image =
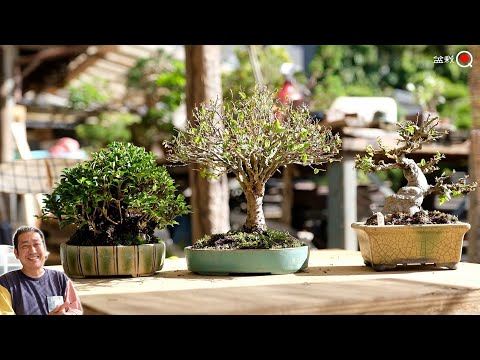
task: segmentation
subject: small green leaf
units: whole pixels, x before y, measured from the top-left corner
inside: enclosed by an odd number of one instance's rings
[[[373,145],[368,145],[366,149],[366,153],[370,156],[373,156],[374,154],[374,150],[372,146]]]
[[[318,174],[320,170],[318,168],[314,168],[314,174]]]
[[[439,204],[441,205],[446,201],[448,200],[446,196],[444,195],[439,195]]]
[[[279,119],[275,120],[274,125],[274,131],[278,133],[279,132],[283,131],[283,129],[279,120],[277,120]]]

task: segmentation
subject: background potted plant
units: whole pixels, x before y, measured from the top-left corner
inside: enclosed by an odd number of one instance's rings
[[[165,243],[154,235],[154,231],[176,223],[175,217],[190,212],[182,194],[175,195],[176,188],[172,179],[164,166],[157,166],[155,154],[128,143],[113,142],[106,148],[92,154],[91,159],[78,164],[74,167],[63,170],[61,178],[51,194],[46,194],[41,219],[58,218],[61,227],[71,224],[77,225],[77,229],[66,243],[62,244],[60,250],[61,260],[65,273],[72,277],[124,275],[140,276],[153,274],[162,268],[165,256]]]
[[[464,195],[476,189],[477,183],[467,183],[467,175],[455,181],[450,180],[455,171],[449,175],[443,174],[435,179],[434,184],[429,184],[425,175],[439,169],[437,165],[445,155],[438,152],[426,162],[423,158],[419,163],[407,156],[421,148],[423,144],[430,143],[444,136],[448,131],[438,132],[435,128],[438,124],[438,118],[429,116],[424,123],[408,121],[399,122],[397,131],[400,138],[397,146],[391,150],[378,139],[378,150],[368,145],[364,156],[356,155],[355,166],[366,173],[384,171],[391,169],[401,169],[408,184],[402,187],[396,193],[386,198],[382,211],[373,215],[364,223],[353,223],[352,227],[357,233],[361,252],[365,263],[378,271],[394,268],[398,265],[433,263],[438,266],[455,269],[461,258],[463,239],[471,225],[459,221],[455,216],[438,211],[427,211],[422,209],[423,200],[428,194],[439,193],[440,203],[450,200],[452,196]]]
[[[188,267],[190,271],[207,274],[250,273],[267,273],[278,274],[295,272],[308,266],[309,247],[286,232],[267,229],[262,205],[267,180],[281,167],[293,163],[309,166],[335,161],[341,144],[338,134],[333,135],[331,130],[322,126],[312,118],[306,106],[297,108],[290,104],[283,107],[275,97],[275,93],[262,86],[256,86],[251,95],[240,92],[237,101],[232,95],[232,100],[223,104],[219,99],[202,105],[194,110],[194,124],[189,124],[170,141],[165,143],[167,151],[167,160],[183,164],[193,163],[204,177],[213,178],[223,173],[232,172],[236,177],[246,197],[247,209],[246,220],[241,230],[207,236],[201,239],[192,246],[184,248]],[[318,173],[319,169],[315,168],[313,172]]]

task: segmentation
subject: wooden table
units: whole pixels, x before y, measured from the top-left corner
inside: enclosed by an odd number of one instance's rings
[[[73,279],[85,310],[85,314],[306,314],[480,314],[480,264],[460,263],[457,270],[410,267],[388,272],[377,272],[365,266],[359,252],[346,250],[312,250],[308,268],[303,272],[285,275],[200,276],[187,270],[185,259],[166,259],[164,268],[154,276],[133,278],[134,277]],[[51,267],[61,269],[60,265]]]

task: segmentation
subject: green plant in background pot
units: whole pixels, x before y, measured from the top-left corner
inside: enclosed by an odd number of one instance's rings
[[[386,198],[382,211],[373,215],[364,223],[353,223],[352,227],[357,233],[361,252],[365,263],[378,271],[395,268],[399,265],[418,264],[428,264],[455,269],[461,258],[463,239],[471,225],[458,221],[457,217],[438,211],[427,211],[422,209],[423,200],[427,195],[437,193],[441,204],[455,196],[464,195],[476,189],[477,183],[467,183],[467,175],[452,182],[451,175],[443,174],[435,179],[435,184],[429,184],[425,175],[440,169],[436,166],[445,155],[438,152],[426,162],[424,158],[418,163],[408,155],[422,148],[422,145],[436,141],[448,132],[437,132],[438,117],[428,117],[425,122],[402,121],[398,123],[399,144],[391,150],[379,140],[377,150],[369,145],[364,156],[356,155],[355,166],[366,173],[397,169],[401,169],[408,184],[402,187],[396,193]]]
[[[193,246],[184,248],[188,267],[191,271],[206,274],[251,273],[291,273],[308,267],[309,247],[286,232],[267,229],[262,205],[267,180],[281,167],[293,163],[309,166],[335,161],[341,144],[338,134],[333,135],[330,129],[323,127],[310,116],[307,107],[294,108],[292,104],[283,107],[275,98],[275,93],[262,86],[257,86],[250,95],[240,92],[238,99],[223,104],[219,99],[202,105],[194,110],[194,123],[187,125],[186,129],[178,132],[171,142],[166,142],[167,160],[183,164],[193,163],[206,178],[214,178],[220,174],[231,172],[235,175],[245,195],[247,203],[247,214],[246,221],[241,230],[207,236],[197,242]],[[319,169],[313,169],[317,174]]]
[[[164,155],[163,141],[171,139],[174,131],[173,114],[184,100],[186,79],[185,74],[185,63],[160,48],[153,57],[138,59],[127,75],[128,97],[140,99],[140,103],[146,107],[145,111],[137,112],[140,116],[140,121],[131,124],[132,140],[136,145],[143,146],[147,149],[154,152],[161,160]]]
[[[73,277],[124,275],[140,276],[153,274],[162,268],[165,256],[165,243],[154,235],[154,231],[176,223],[175,218],[190,211],[182,194],[175,195],[176,188],[173,180],[164,166],[157,166],[155,154],[128,143],[113,142],[106,148],[92,154],[90,159],[71,168],[64,169],[59,183],[57,183],[51,194],[46,194],[41,219],[55,218],[59,220],[61,227],[71,224],[77,225],[77,229],[67,242],[61,245],[60,251],[62,264],[66,274]]]

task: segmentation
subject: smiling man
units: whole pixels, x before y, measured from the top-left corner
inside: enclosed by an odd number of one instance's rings
[[[37,228],[29,226],[22,226],[17,229],[13,237],[14,251],[16,258],[24,265],[21,269],[5,273],[0,278],[0,314],[23,315],[82,315],[83,311],[81,304],[70,279],[61,271],[43,268],[48,255],[45,239],[43,232]]]

